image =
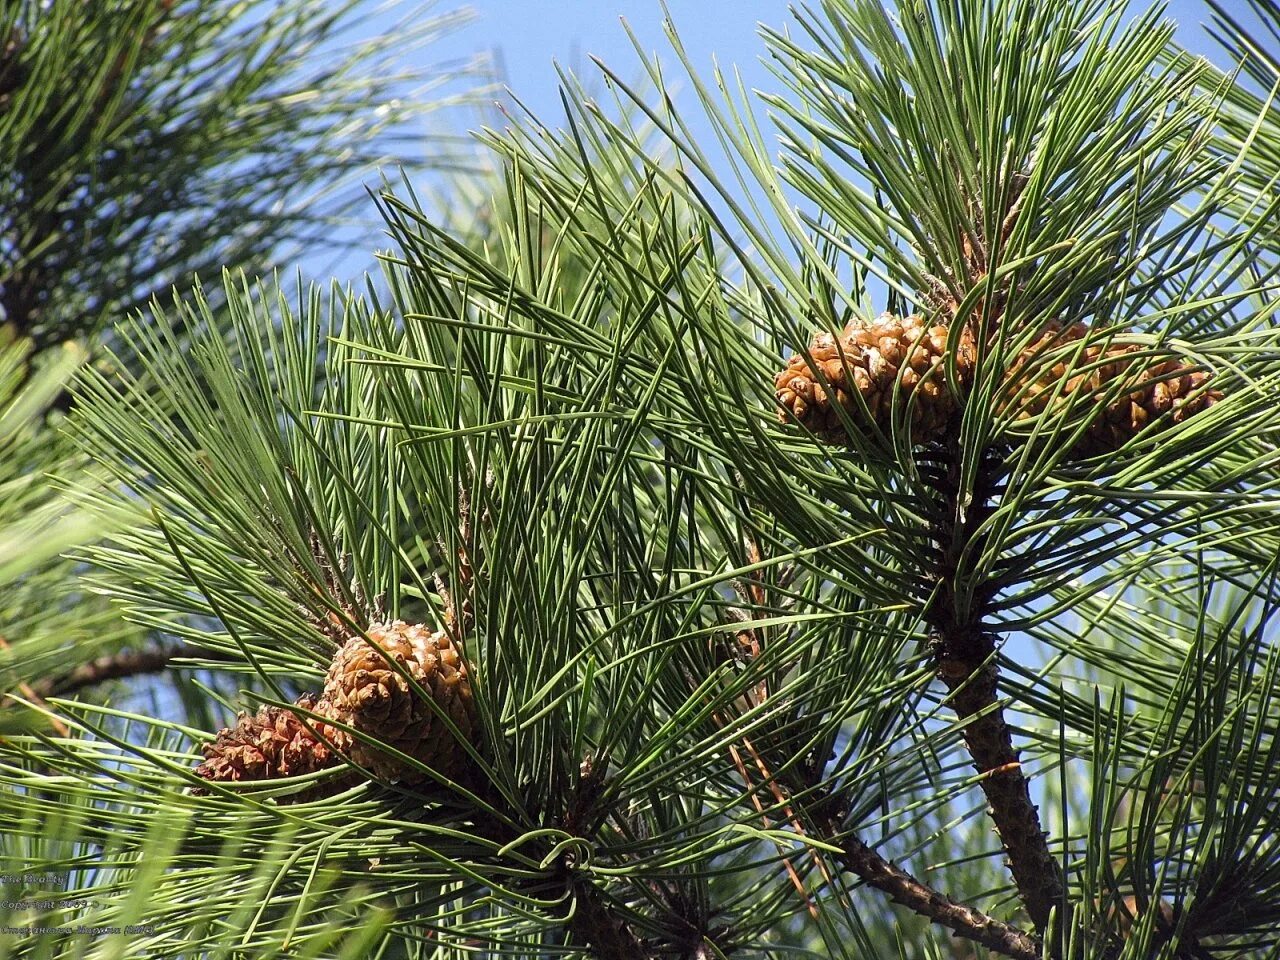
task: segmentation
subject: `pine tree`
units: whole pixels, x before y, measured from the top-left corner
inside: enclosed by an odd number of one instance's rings
[[[405,3],[398,12],[407,19],[395,35],[356,37],[368,5],[301,0],[216,5],[172,0],[14,0],[0,5],[0,368],[7,379],[0,388],[0,585],[0,690],[36,699],[96,687],[113,678],[155,670],[199,653],[123,621],[119,610],[85,590],[75,562],[56,555],[103,533],[104,518],[76,510],[45,480],[52,472],[90,484],[95,474],[60,433],[59,422],[69,400],[65,383],[80,363],[105,364],[97,344],[113,339],[108,320],[137,312],[155,296],[206,275],[216,283],[221,265],[265,271],[299,254],[349,250],[352,225],[369,221],[365,186],[384,161],[418,172],[464,159],[451,138],[404,146],[406,126],[441,104],[436,86],[450,75],[425,69],[394,72],[374,66],[375,55],[401,59],[465,18]],[[133,364],[124,346],[115,344],[122,363]]]
[[[69,441],[112,479],[79,493],[119,531],[85,556],[104,592],[147,628],[192,645],[238,684],[221,731],[84,701],[49,700],[67,731],[0,742],[5,866],[72,871],[67,889],[92,900],[79,922],[145,928],[114,943],[163,957],[230,956],[957,957],[1196,960],[1275,957],[1280,926],[1280,669],[1276,641],[1280,344],[1274,317],[1276,69],[1230,16],[1217,21],[1228,51],[1254,57],[1240,77],[1183,54],[1157,9],[1129,19],[1121,0],[1046,5],[1028,0],[827,0],[764,37],[787,94],[765,97],[781,153],[726,75],[704,81],[670,33],[724,153],[694,141],[648,59],[653,98],[601,67],[623,109],[611,114],[566,76],[564,129],[527,118],[481,135],[503,172],[484,242],[424,211],[407,188],[379,196],[389,238],[380,285],[290,292],[228,272],[222,292],[175,297],[114,328],[127,359],[79,376]],[[93,939],[32,936],[16,949],[62,957]],[[1280,30],[1280,6],[1258,0],[1256,12]],[[25,913],[52,927],[68,913]]]
[[[351,240],[339,230],[367,200],[360,183],[382,162],[422,170],[428,161],[458,163],[446,138],[437,138],[438,155],[426,158],[401,143],[409,123],[436,104],[425,91],[435,75],[378,71],[375,60],[405,56],[460,17],[430,15],[422,4],[400,8],[405,21],[396,35],[360,39],[356,33],[366,5],[357,0],[212,4],[181,0],[7,0],[0,8],[0,247],[0,322],[42,347],[100,329],[108,320],[136,312],[157,295],[228,266],[258,272],[289,262],[301,250],[340,249]]]

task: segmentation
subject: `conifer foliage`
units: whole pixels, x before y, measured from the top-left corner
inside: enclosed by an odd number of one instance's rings
[[[83,373],[70,435],[112,480],[80,497],[122,527],[87,557],[104,589],[140,623],[190,644],[243,685],[220,730],[54,697],[66,733],[0,743],[0,782],[16,813],[5,846],[48,864],[94,862],[73,878],[101,925],[146,913],[154,927],[133,943],[153,957],[204,954],[656,958],[986,956],[1104,960],[1273,958],[1280,913],[1280,658],[1277,648],[1280,335],[1274,322],[1273,180],[1248,135],[1269,123],[1271,104],[1178,50],[1159,10],[1132,16],[1122,0],[1051,4],[1028,0],[826,0],[765,38],[785,93],[765,96],[777,142],[724,74],[705,80],[669,34],[724,153],[713,158],[666,96],[649,97],[606,66],[602,81],[624,107],[611,113],[566,76],[562,130],[529,118],[480,134],[503,172],[484,242],[423,212],[408,186],[378,198],[390,241],[379,284],[292,294],[229,274],[218,298],[195,289],[116,327],[134,361]]]
[[[7,0],[0,8],[0,293],[0,322],[43,347],[92,332],[145,306],[152,296],[227,266],[255,271],[269,269],[301,247],[340,246],[333,233],[366,200],[358,180],[382,161],[423,169],[424,158],[396,142],[408,121],[431,107],[424,75],[379,73],[370,60],[413,50],[455,20],[406,3],[399,12],[407,21],[394,38],[359,35],[362,4],[359,0],[213,3],[188,0]]]

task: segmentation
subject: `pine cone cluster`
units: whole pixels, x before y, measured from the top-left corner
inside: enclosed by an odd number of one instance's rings
[[[1222,398],[1222,392],[1207,386],[1211,375],[1175,358],[1156,359],[1136,356],[1143,349],[1135,344],[1101,342],[1078,344],[1090,334],[1089,326],[1080,322],[1068,326],[1050,322],[1009,366],[1004,406],[1014,408],[1015,421],[1027,421],[1041,416],[1047,409],[1066,411],[1069,404],[1089,399],[1096,408],[1088,414],[1088,427],[1070,451],[1073,457],[1097,456],[1117,449],[1155,421],[1167,426],[1179,424]]]
[[[335,765],[339,758],[311,730],[331,738],[334,729],[312,720],[310,730],[294,711],[273,706],[262,706],[256,715],[241,713],[235,727],[220,731],[215,742],[203,747],[204,761],[195,768],[196,774],[210,781],[233,782],[268,780],[304,775]],[[296,700],[296,705],[310,712],[325,714],[324,705],[311,693]]]
[[[841,410],[856,427],[874,426],[887,434],[896,403],[905,404],[914,442],[921,443],[931,439],[947,425],[958,406],[946,380],[945,365],[949,348],[950,329],[942,325],[927,326],[922,318],[915,315],[900,319],[886,312],[870,325],[851,322],[837,338],[824,331],[813,338],[805,354],[793,356],[774,382],[782,419],[793,418],[823,440],[834,443],[847,442],[848,435],[840,415]],[[962,385],[966,384],[977,361],[973,341],[966,328],[959,340],[955,371]]]
[[[325,694],[332,718],[413,758],[445,776],[455,775],[468,757],[439,715],[447,715],[464,738],[473,736],[471,692],[466,669],[455,645],[444,631],[431,632],[421,625],[397,621],[370,627],[367,640],[362,636],[351,637],[335,656],[325,681]],[[428,778],[422,771],[407,767],[403,761],[340,729],[335,734],[335,744],[356,763],[385,778],[415,783]],[[439,714],[410,685],[405,673],[433,700]],[[399,665],[403,673],[392,667],[391,661]]]
[[[804,354],[793,356],[774,380],[780,420],[798,422],[827,443],[848,443],[849,436],[838,411],[843,411],[853,426],[869,433],[871,426],[887,433],[896,404],[906,405],[913,445],[939,439],[962,402],[947,386],[945,371],[948,351],[956,339],[955,376],[961,391],[971,384],[977,362],[976,343],[967,325],[957,338],[946,325],[927,326],[918,315],[899,320],[885,313],[872,324],[851,322],[838,338],[824,332],[815,336]],[[1175,358],[1137,357],[1142,348],[1131,343],[1077,343],[1090,335],[1088,325],[1051,322],[1010,364],[996,412],[1013,412],[1014,423],[1027,422],[1050,409],[1065,413],[1088,396],[1097,408],[1088,413],[1089,426],[1070,452],[1071,457],[1091,456],[1117,449],[1153,422],[1177,425],[1220,399],[1223,393],[1207,386],[1211,375]]]
[[[465,738],[474,737],[472,698],[466,667],[448,633],[398,621],[371,625],[366,634],[349,637],[332,659],[322,695],[307,694],[297,700],[297,706],[343,725],[411,757],[445,776],[456,777],[465,771],[468,755],[435,709],[423,699],[426,694]],[[339,764],[344,756],[381,778],[417,785],[430,779],[426,773],[347,730],[312,720],[317,738],[292,710],[263,706],[256,715],[241,714],[235,727],[220,731],[215,742],[203,748],[205,760],[194,769],[199,776],[212,781],[246,782],[299,776]]]

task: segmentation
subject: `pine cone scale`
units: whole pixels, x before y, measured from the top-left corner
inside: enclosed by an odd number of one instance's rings
[[[925,442],[949,421],[957,406],[946,385],[944,364],[949,340],[947,327],[927,327],[919,315],[900,319],[886,313],[870,325],[851,323],[838,338],[826,332],[815,335],[805,353],[790,357],[786,368],[775,379],[775,393],[782,419],[794,419],[828,442],[845,442],[849,439],[841,419],[841,410],[855,427],[873,427],[886,433],[891,429],[894,391],[912,398],[908,418],[916,442]],[[967,330],[961,336],[961,354],[972,356]],[[819,372],[825,383],[814,381],[814,369]]]
[[[998,413],[1013,412],[1014,423],[1030,421],[1051,409],[1066,414],[1073,400],[1090,400],[1095,408],[1088,413],[1089,425],[1068,455],[1083,458],[1113,451],[1162,418],[1165,425],[1177,425],[1223,398],[1221,391],[1207,388],[1211,375],[1173,357],[1145,363],[1136,345],[1120,343],[1086,344],[1082,350],[1077,342],[1089,336],[1090,328],[1081,322],[1066,327],[1055,322],[1048,324],[1034,342],[1024,349],[1010,367],[1002,402],[998,406]],[[1068,377],[1068,364],[1076,354],[1078,363],[1090,369]],[[1045,355],[1064,354],[1046,365]],[[1029,384],[1031,388],[1019,396],[1019,391]],[[1065,379],[1064,389],[1056,388]]]
[[[202,747],[203,761],[194,769],[196,774],[210,781],[227,782],[248,782],[278,779],[309,774],[336,765],[339,759],[321,738],[312,733],[296,712],[285,708],[263,705],[255,715],[241,714],[235,726],[221,730],[213,743]],[[314,713],[325,714],[326,705],[311,694],[297,700],[296,706]],[[334,732],[325,724],[312,721],[312,727],[324,737]]]
[[[774,381],[780,421],[796,421],[826,443],[848,444],[851,439],[842,416],[863,436],[891,432],[896,404],[904,404],[913,445],[937,440],[959,410],[977,365],[977,345],[968,327],[927,326],[918,315],[899,320],[886,313],[872,323],[851,322],[838,338],[825,331],[815,335],[805,353],[792,356]],[[1082,457],[1113,451],[1153,424],[1178,425],[1219,400],[1223,393],[1207,387],[1212,375],[1174,357],[1148,362],[1134,343],[1089,343],[1090,328],[1084,323],[1065,325],[1053,320],[1010,362],[994,412],[1009,417],[1012,424],[1024,424],[1042,416],[1085,410],[1088,426],[1068,455]],[[952,348],[959,396],[954,395],[946,379],[947,356]]]
[[[462,736],[469,738],[473,732],[470,688],[464,664],[448,635],[442,631],[432,633],[422,626],[396,621],[370,626],[367,637],[352,637],[337,653],[326,678],[325,696],[333,705],[333,719],[416,760],[445,776],[455,775],[467,756],[431,703],[448,717]],[[344,730],[336,730],[334,743],[358,764],[387,779],[421,782],[428,776],[371,743]],[[404,674],[392,667],[393,661]]]

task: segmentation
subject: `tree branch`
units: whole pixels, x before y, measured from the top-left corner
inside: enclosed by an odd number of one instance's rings
[[[841,848],[836,857],[843,866],[870,886],[889,895],[890,899],[971,941],[1015,960],[1039,960],[1041,953],[1039,940],[1029,934],[968,906],[959,904],[925,884],[884,858],[856,837],[843,837],[842,816],[834,814],[827,805],[825,815],[812,811],[804,819],[815,821],[823,840]],[[803,809],[787,795],[791,790],[775,777],[768,764],[745,735],[741,744],[754,760],[779,810],[799,835],[807,833],[795,811]],[[762,633],[752,625],[752,618],[748,616],[737,638],[758,655],[763,643]],[[768,686],[763,681],[744,695],[752,707],[761,704],[769,697]],[[731,748],[732,755],[745,786],[751,791],[752,779],[735,749]],[[813,904],[787,859],[788,869],[799,891],[812,910]],[[765,598],[761,591],[747,598],[755,607],[764,607]],[[830,879],[820,853],[814,851],[814,858],[829,885]],[[751,562],[758,562],[762,554],[752,542],[748,551]],[[713,714],[719,725],[724,726],[723,717]]]
[[[1042,931],[1048,926],[1052,908],[1062,904],[1065,884],[1060,865],[1048,849],[1046,835],[1041,826],[1037,808],[1030,798],[1028,781],[1022,772],[1018,750],[1013,746],[1011,734],[998,703],[997,687],[998,671],[993,663],[978,666],[969,676],[953,677],[940,669],[939,674],[949,689],[948,702],[960,719],[970,718],[961,732],[976,771],[982,774],[981,786],[989,805],[989,812],[1008,856],[1010,871],[1033,922]]]
[[[835,856],[843,866],[870,886],[888,895],[891,900],[973,942],[1014,960],[1041,960],[1041,946],[1036,937],[976,909],[956,902],[883,857],[857,837],[842,837],[840,818],[829,814],[818,819],[824,840],[841,849]]]
[[[971,941],[1015,960],[1040,960],[1040,943],[1029,934],[970,907],[959,904],[925,884],[884,858],[856,837],[842,838],[841,817],[829,813],[816,818],[824,840],[841,848],[836,856],[840,863],[870,886],[888,894],[890,899]],[[759,765],[776,802],[798,834],[804,836],[806,831],[793,812],[797,807],[750,742],[744,738],[744,744]],[[820,855],[815,852],[815,857],[826,879],[830,881]],[[798,884],[801,894],[808,900],[803,884]],[[749,786],[751,781],[742,769],[744,780]]]
[[[963,724],[962,737],[980,778],[992,818],[1006,852],[1012,876],[1037,931],[1047,930],[1053,909],[1065,906],[1065,878],[1061,866],[1052,855],[998,699],[998,670],[994,661],[996,645],[994,636],[984,628],[983,620],[992,594],[986,584],[972,582],[971,562],[982,553],[983,524],[990,517],[996,490],[996,463],[989,453],[977,467],[971,491],[964,491],[961,476],[962,462],[957,426],[946,443],[920,456],[921,474],[937,495],[931,527],[936,550],[933,594],[924,614],[930,626],[938,676],[948,689],[947,701]]]
[[[17,686],[18,691],[28,699],[47,707],[40,693],[29,684],[21,681]],[[70,737],[70,729],[63,721],[51,714],[51,724],[61,737]],[[0,650],[7,651],[11,649],[11,644],[0,634]],[[11,701],[11,697],[4,695],[0,695],[0,707]]]
[[[602,900],[601,893],[595,885],[585,881],[574,883],[575,907],[570,926],[573,938],[590,946],[593,952],[604,960],[650,960],[651,955],[622,919],[616,915]]]
[[[184,644],[174,646],[122,651],[101,657],[77,667],[68,673],[43,679],[32,684],[32,689],[39,697],[64,696],[106,681],[159,672],[165,669],[173,659],[193,657],[215,660],[229,660],[226,655]]]
[[[971,907],[957,903],[882,857],[874,850],[856,838],[849,838],[838,844],[843,848],[836,856],[840,863],[870,886],[887,894],[893,901],[973,942],[1014,960],[1041,960],[1040,942],[1029,934]]]

